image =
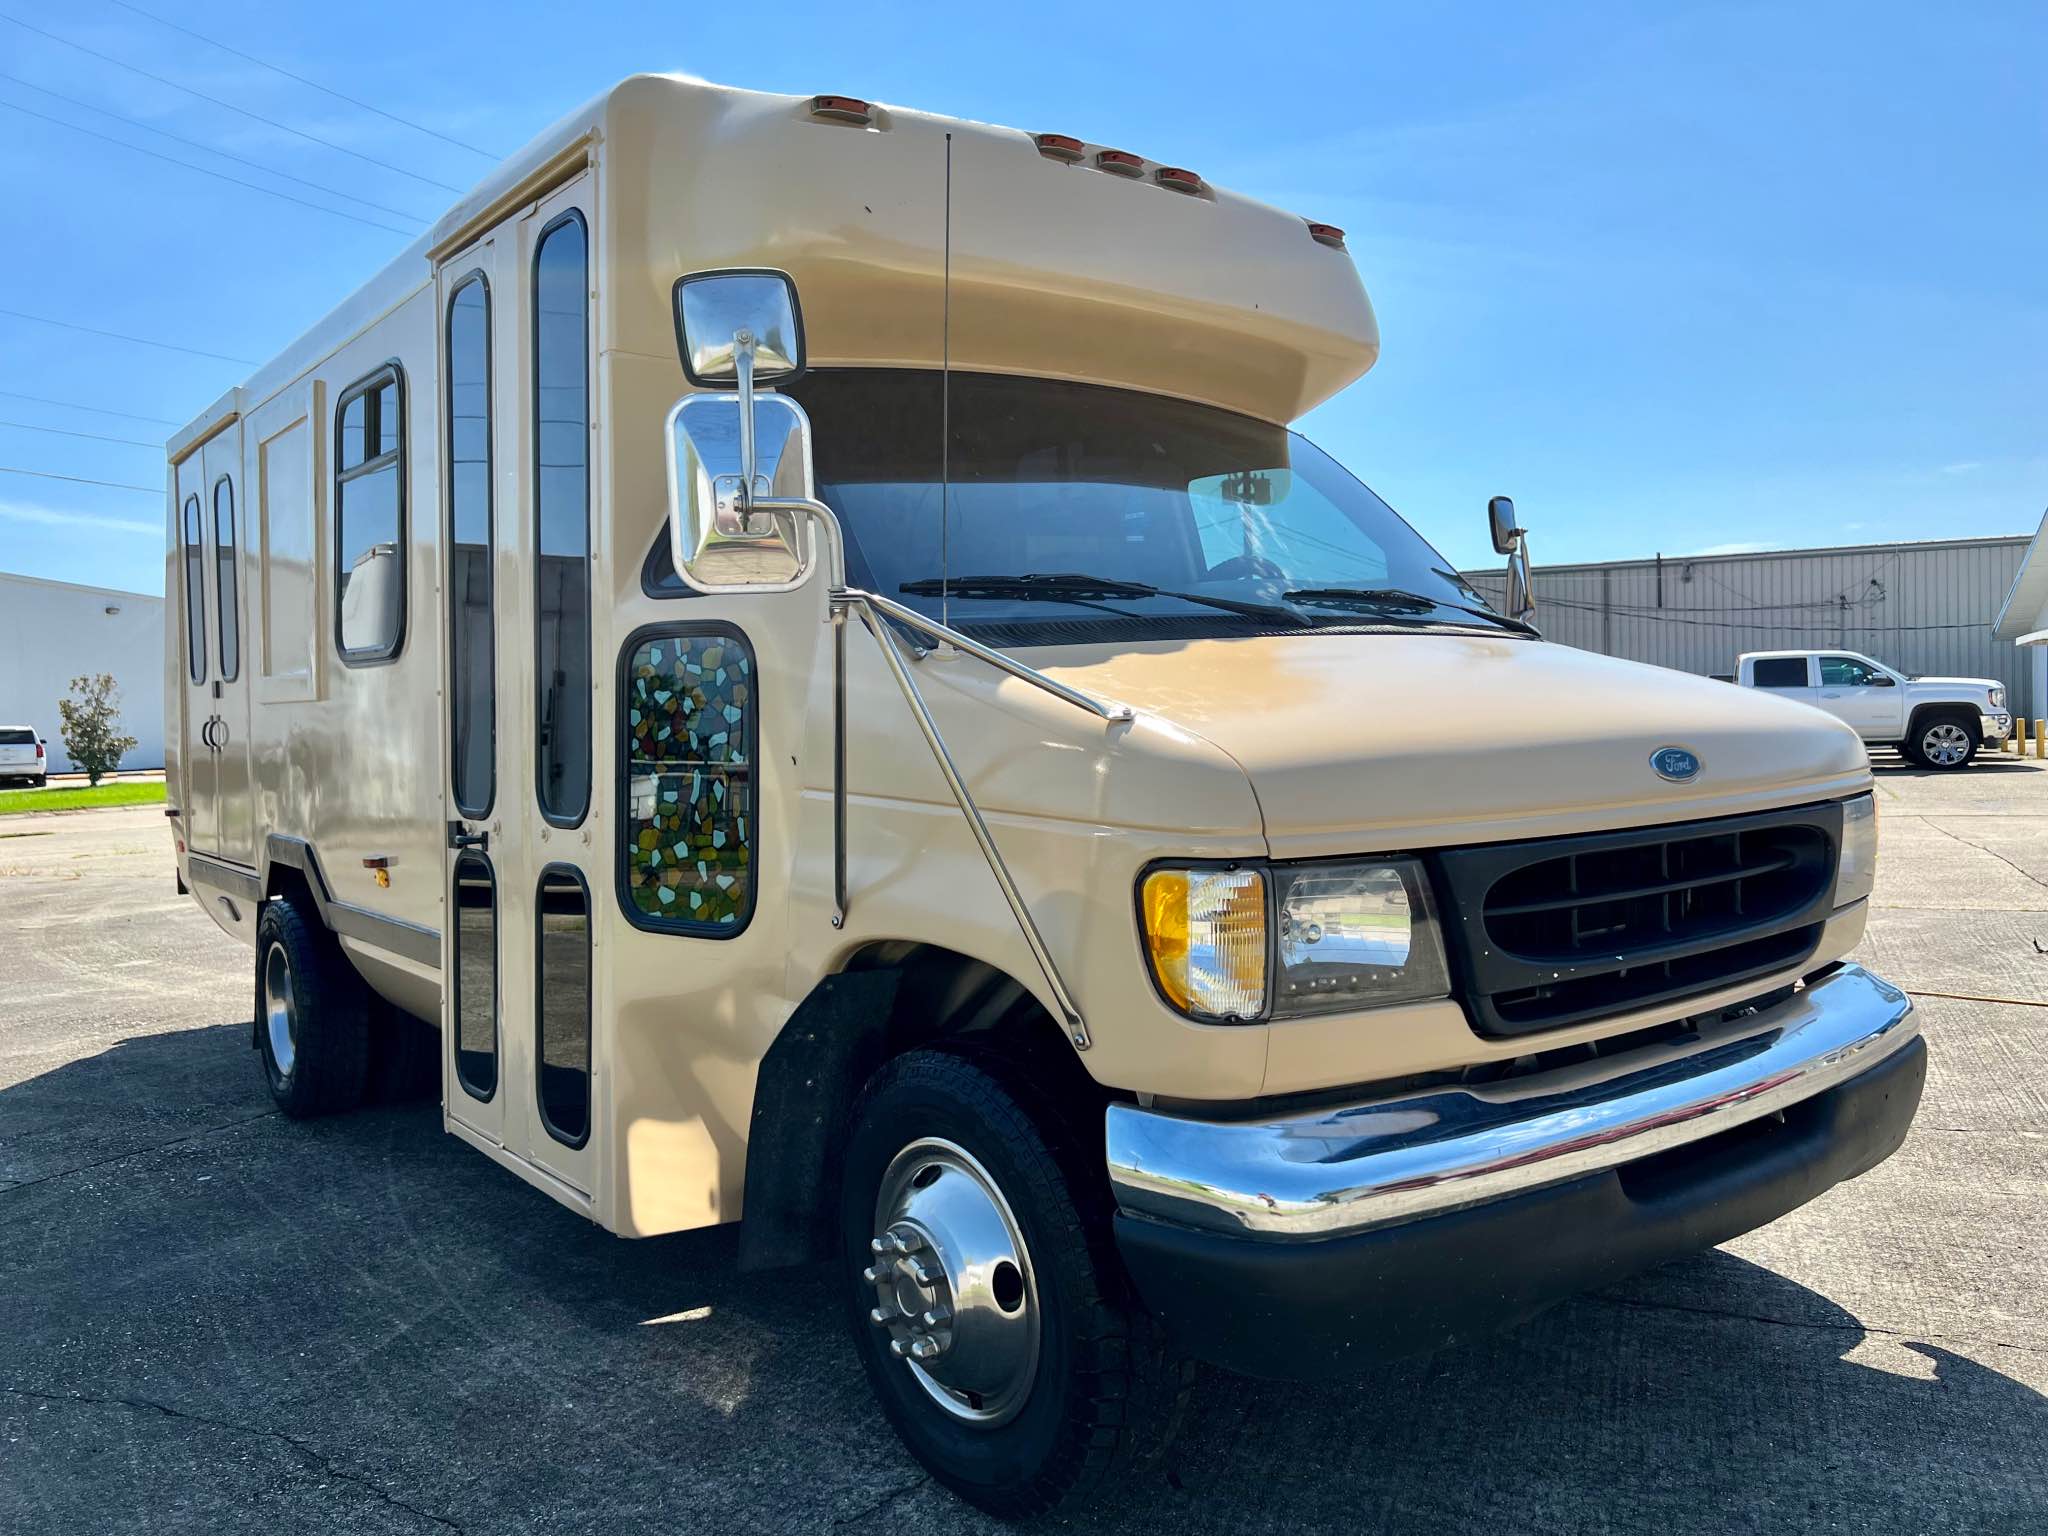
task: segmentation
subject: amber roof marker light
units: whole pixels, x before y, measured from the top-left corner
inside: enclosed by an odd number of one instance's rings
[[[844,95],[822,94],[812,97],[809,109],[811,116],[868,126],[872,121],[873,111],[868,101]]]
[[[1162,186],[1191,195],[1200,195],[1205,189],[1205,184],[1199,174],[1181,167],[1162,166],[1155,172],[1155,180]]]
[[[1141,177],[1145,168],[1142,157],[1123,151],[1106,149],[1097,153],[1094,158],[1097,168],[1103,171],[1131,178]]]
[[[1042,156],[1070,164],[1078,163],[1086,158],[1086,147],[1083,141],[1066,135],[1046,133],[1032,135],[1038,151]]]
[[[1347,249],[1345,231],[1341,228],[1330,224],[1313,221],[1305,221],[1311,237],[1319,243],[1338,249]]]

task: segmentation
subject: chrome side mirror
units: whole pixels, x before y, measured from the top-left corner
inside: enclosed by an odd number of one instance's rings
[[[789,590],[807,580],[813,557],[804,517],[786,504],[814,501],[809,421],[799,403],[783,395],[698,394],[682,398],[668,417],[671,559],[683,582],[700,592]]]
[[[677,341],[687,379],[700,388],[743,389],[750,383],[744,372],[751,362],[751,384],[764,385],[792,382],[805,367],[804,332],[794,284],[788,274],[774,269],[729,269],[687,275],[677,281],[672,294]],[[742,336],[752,338],[751,360],[740,340]]]
[[[1494,496],[1488,502],[1488,512],[1492,544],[1497,553],[1506,555],[1513,553],[1522,531],[1517,524],[1513,500],[1506,496]]]

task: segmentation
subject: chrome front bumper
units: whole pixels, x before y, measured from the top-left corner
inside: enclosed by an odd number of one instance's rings
[[[1689,1144],[1787,1109],[1869,1070],[1918,1037],[1918,1025],[1907,995],[1857,965],[1846,965],[1773,1007],[1669,1043],[1500,1083],[1434,1089],[1278,1119],[1239,1121],[1193,1119],[1115,1103],[1107,1111],[1107,1164],[1118,1205],[1126,1216],[1244,1238],[1280,1241],[1331,1238],[1444,1213],[1604,1170]]]
[[[2013,717],[2009,712],[2001,710],[1980,713],[1980,729],[1984,739],[2002,742],[2008,738],[2011,733],[2013,725]]]

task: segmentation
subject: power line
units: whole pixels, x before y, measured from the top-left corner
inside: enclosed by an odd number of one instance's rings
[[[462,189],[406,169],[262,115],[240,106],[32,25],[0,12],[0,18],[34,34],[236,113],[240,115],[387,170],[459,195]]]
[[[162,450],[163,443],[113,437],[12,421],[0,420],[0,428],[34,431],[106,443],[133,446],[155,450]]]
[[[333,97],[346,103],[493,161],[503,160],[504,156],[480,148],[416,122],[357,99],[273,63],[250,54],[144,9],[128,0],[112,0],[113,4],[183,34]]]
[[[408,238],[417,233],[341,210],[333,208],[202,166],[196,165],[79,125],[73,124],[12,102],[0,101],[0,106],[155,159],[327,214]]]
[[[420,223],[427,223],[426,216],[380,204],[351,193],[280,170],[198,141],[186,138],[155,126],[65,94],[0,70],[0,78],[74,106],[100,114],[132,127],[153,133],[178,143],[349,201]]]
[[[0,308],[0,315],[164,350],[252,367],[260,366],[256,361],[99,329],[31,314],[8,308]]]
[[[180,425],[176,421],[50,398],[25,393],[0,390],[0,397],[31,402],[44,405],[170,426]]]
[[[0,465],[0,473],[35,477],[132,491],[159,497],[163,496],[165,488],[142,486],[24,469]]]

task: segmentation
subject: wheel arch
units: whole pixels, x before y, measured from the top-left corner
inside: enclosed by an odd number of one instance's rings
[[[1963,701],[1932,701],[1916,705],[1909,719],[1906,734],[1908,740],[1914,740],[1937,718],[1952,718],[1962,725],[1980,749],[1983,745],[1981,714]]]
[[[986,961],[937,946],[905,941],[872,942],[850,955],[844,969],[821,980],[798,1006],[761,1060],[750,1123],[739,1258],[743,1270],[769,1269],[829,1258],[833,1250],[834,1157],[861,1089],[886,1062],[911,1050],[936,1046],[971,1058],[1006,1079],[1030,1082],[1036,1097],[1069,1104],[1106,1097],[1050,1015],[1023,983]]]

